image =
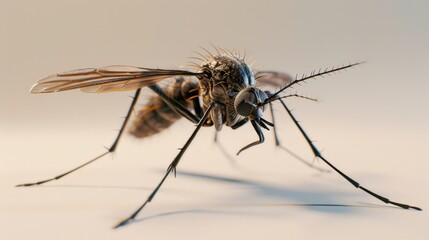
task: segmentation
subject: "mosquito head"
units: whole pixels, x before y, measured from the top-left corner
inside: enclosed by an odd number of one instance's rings
[[[263,91],[255,87],[247,87],[239,92],[236,97],[234,103],[235,110],[242,116],[249,118],[250,120],[259,119],[262,117],[263,112],[265,108],[262,103],[268,98],[267,94]]]

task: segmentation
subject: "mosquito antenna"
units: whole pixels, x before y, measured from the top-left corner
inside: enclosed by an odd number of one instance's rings
[[[283,87],[265,100],[264,105],[267,103],[271,102],[276,99],[277,99],[277,95],[293,85],[298,84],[302,82],[304,82],[309,79],[312,79],[318,77],[324,77],[325,75],[329,75],[332,73],[338,72],[355,66],[363,63],[365,62],[358,62],[352,64],[344,65],[340,67],[333,67],[330,69],[326,68],[323,72],[320,68],[317,73],[314,71],[312,71],[312,74],[308,75],[303,74],[301,78],[299,78],[295,77],[295,80]]]
[[[262,103],[261,104],[262,107],[264,105],[270,103],[277,100],[291,97],[296,97],[304,99],[313,101],[318,102],[318,99],[309,97],[303,95],[297,94],[291,94],[287,95],[279,97],[274,98],[268,101],[266,101]]]

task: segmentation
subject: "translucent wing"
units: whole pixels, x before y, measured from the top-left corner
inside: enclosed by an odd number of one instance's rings
[[[255,74],[255,78],[257,82],[257,84],[262,85],[268,85],[276,88],[280,88],[291,83],[294,79],[289,75],[285,73],[278,72],[272,71],[260,71]]]
[[[123,91],[132,90],[148,86],[170,77],[179,76],[197,76],[201,74],[182,70],[174,70],[156,69],[144,68],[129,66],[115,65],[96,69],[97,68],[88,68],[69,71],[49,76],[40,80],[33,85],[30,91],[32,93],[45,93],[56,92],[79,89],[85,92],[95,93],[117,91]]]

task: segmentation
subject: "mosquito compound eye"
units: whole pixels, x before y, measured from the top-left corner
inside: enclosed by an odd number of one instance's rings
[[[237,101],[236,99],[235,104],[236,111],[241,115],[244,116],[248,117],[247,116],[251,115],[251,114],[254,110],[255,109],[255,105],[249,102],[243,98]]]
[[[248,117],[249,116],[254,112],[257,107],[257,98],[253,89],[249,88],[245,89],[238,93],[235,99],[234,104],[235,110],[242,116]]]
[[[242,116],[249,117],[255,119],[261,117],[264,109],[264,107],[259,105],[268,98],[265,92],[257,88],[251,87],[244,89],[238,93],[235,99],[234,104],[235,110]]]

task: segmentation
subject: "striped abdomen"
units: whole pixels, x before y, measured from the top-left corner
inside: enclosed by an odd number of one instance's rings
[[[181,116],[167,105],[158,95],[154,95],[150,99],[148,103],[139,111],[129,131],[133,135],[138,138],[144,138],[156,134],[169,127],[181,117]],[[185,78],[177,78],[172,82],[163,88],[164,92],[170,97],[174,99],[190,110],[194,110],[192,98],[198,97],[200,88],[198,82],[191,78],[183,79]]]

